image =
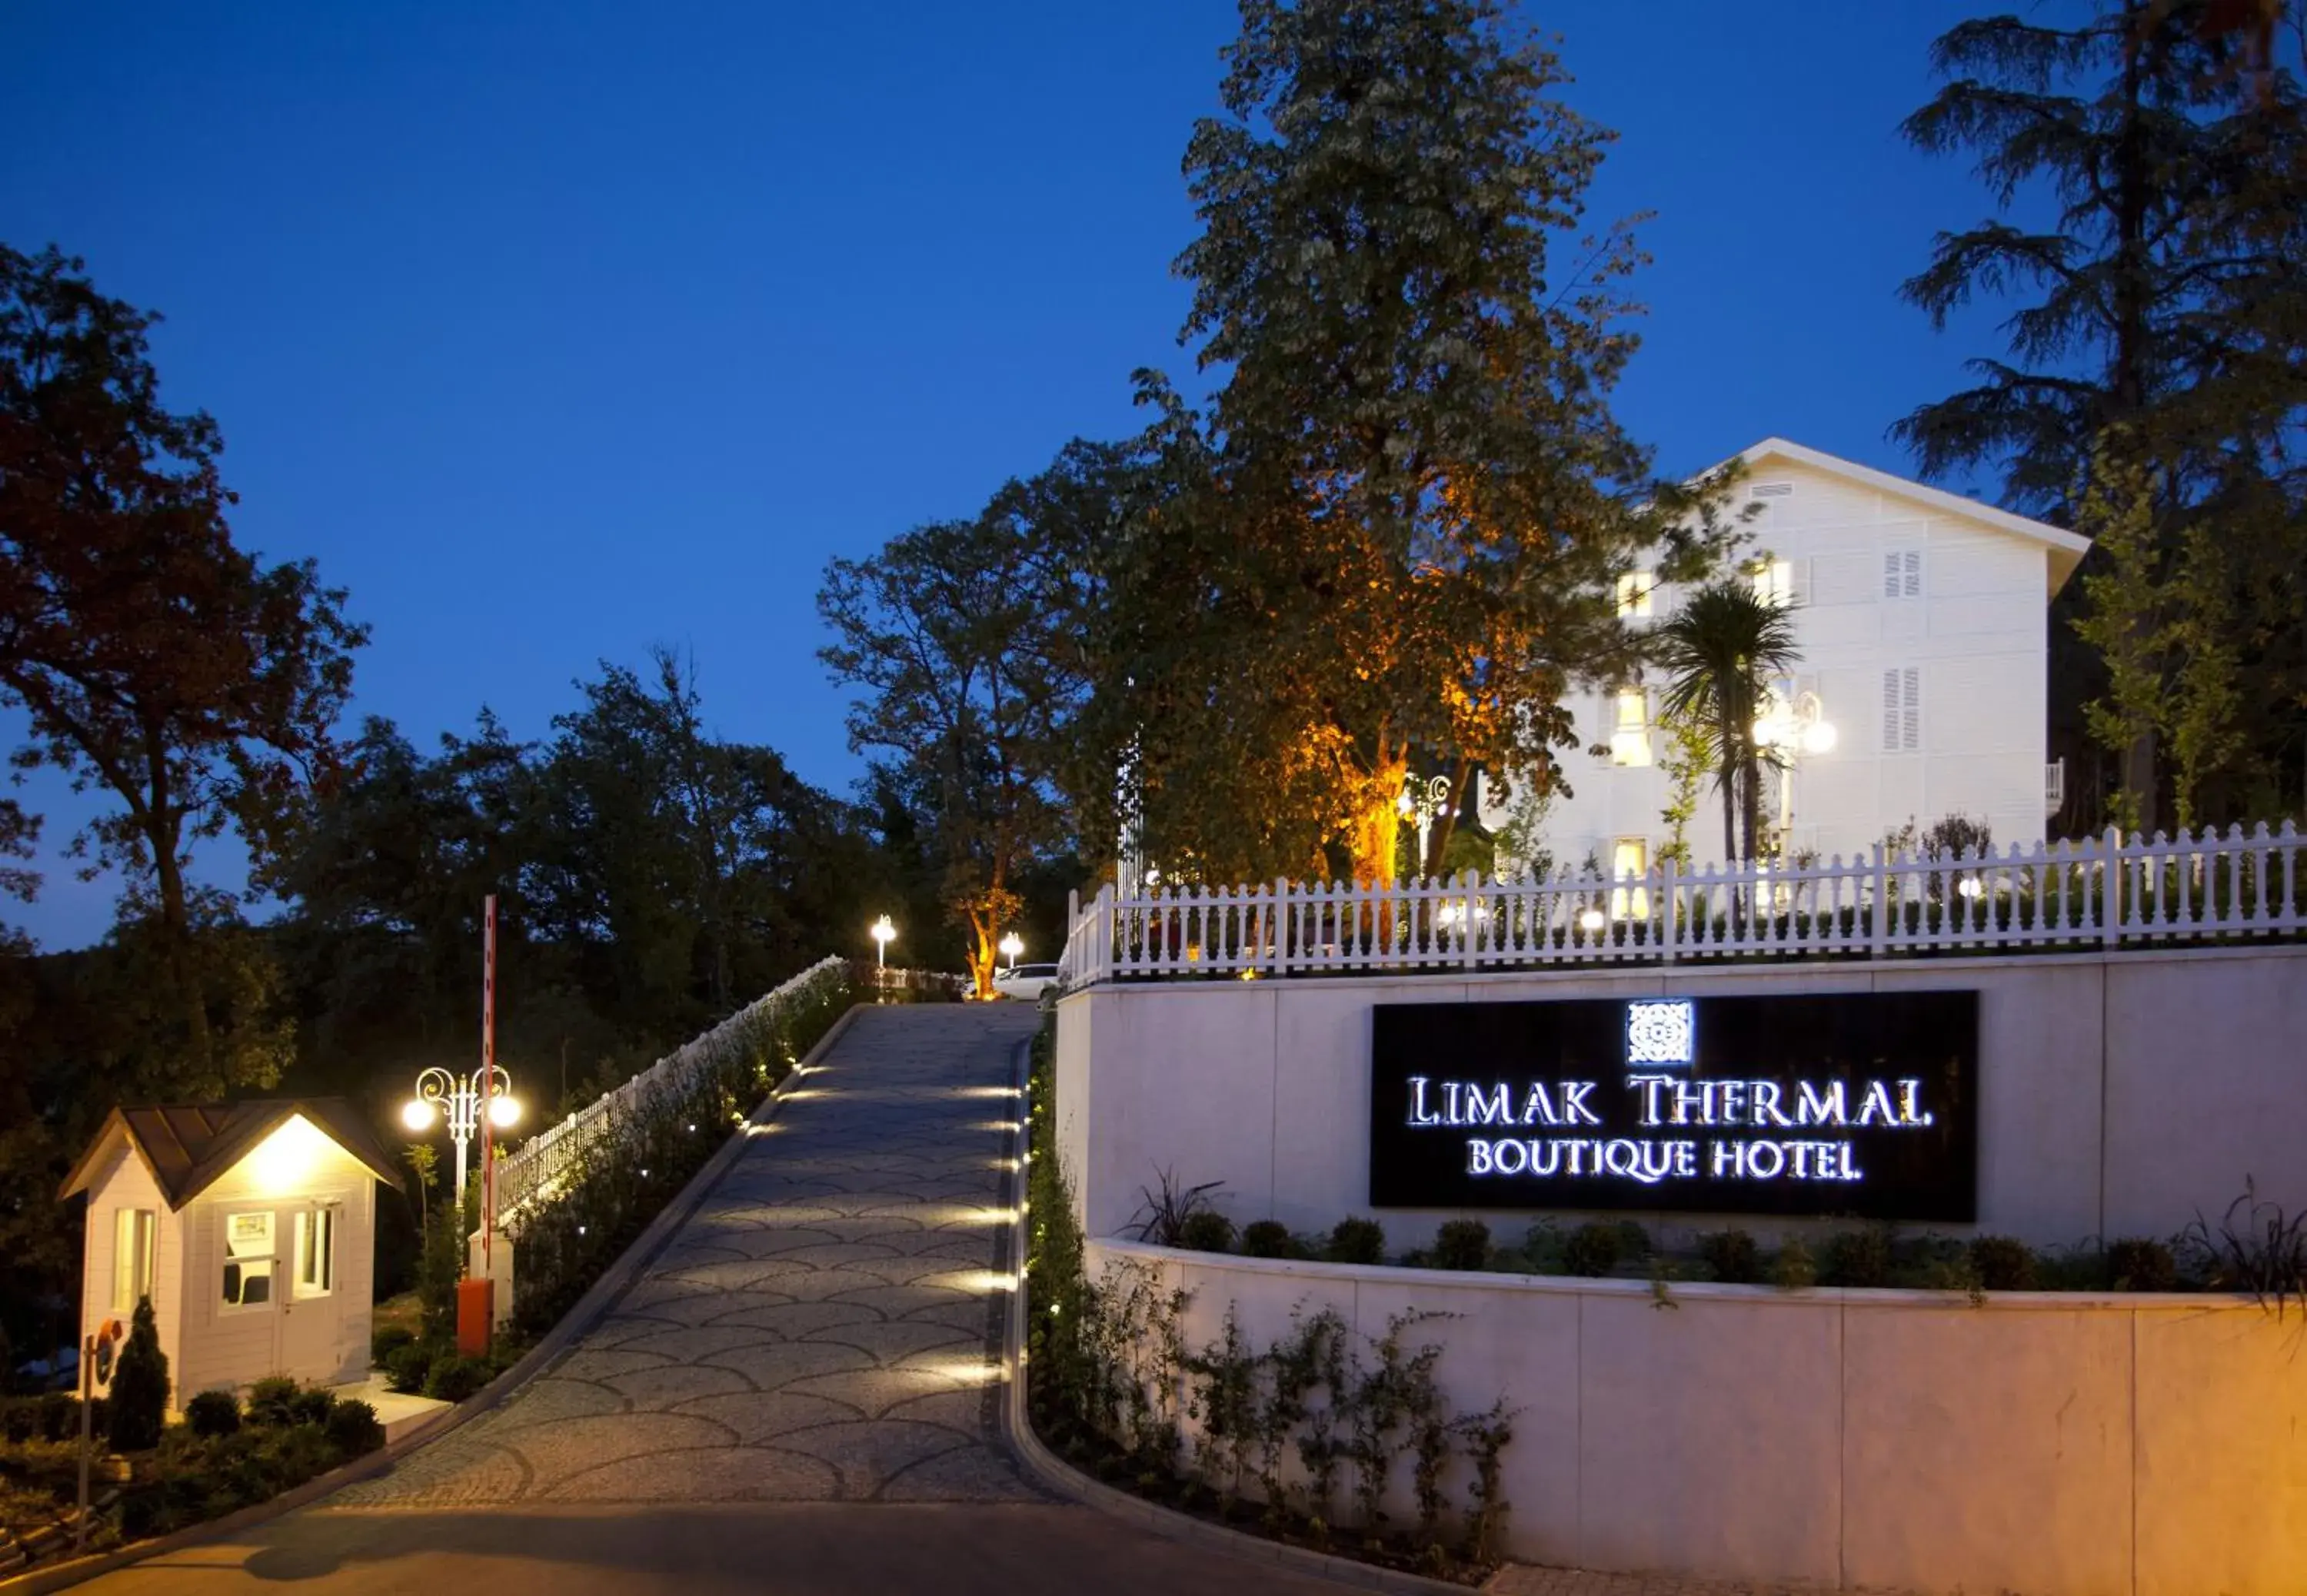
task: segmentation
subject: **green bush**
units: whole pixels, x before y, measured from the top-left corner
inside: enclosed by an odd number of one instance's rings
[[[1631,1260],[1647,1260],[1654,1250],[1651,1238],[1644,1226],[1635,1221],[1621,1220],[1615,1225],[1619,1240],[1621,1256]]]
[[[423,1393],[427,1397],[451,1403],[461,1403],[478,1392],[493,1378],[493,1371],[486,1361],[451,1353],[434,1361],[427,1376]]]
[[[2036,1254],[2026,1243],[2014,1238],[1987,1235],[1974,1238],[1969,1244],[1969,1255],[1979,1285],[1986,1291],[2016,1292],[2035,1290],[2037,1280]]]
[[[384,1445],[384,1432],[373,1406],[364,1401],[349,1400],[334,1403],[322,1428],[329,1441],[348,1459],[373,1451]]]
[[[76,1437],[80,1405],[77,1398],[69,1393],[49,1392],[39,1398],[38,1426],[41,1439],[53,1442]]]
[[[394,1325],[378,1327],[372,1336],[372,1366],[384,1369],[391,1354],[401,1348],[414,1344],[416,1339],[416,1333],[406,1326]]]
[[[1775,1259],[1772,1273],[1772,1284],[1783,1290],[1807,1290],[1817,1282],[1817,1267],[1811,1251],[1799,1237],[1789,1236],[1783,1241]]]
[[[109,1389],[108,1444],[114,1453],[148,1450],[159,1444],[165,1420],[169,1387],[167,1360],[159,1346],[150,1299],[140,1298],[125,1343],[116,1360]]]
[[[1544,1218],[1531,1225],[1525,1233],[1522,1246],[1523,1255],[1536,1272],[1544,1275],[1558,1275],[1564,1272],[1564,1236],[1558,1225],[1552,1218]]]
[[[1200,1208],[1188,1215],[1179,1230],[1179,1245],[1187,1250],[1212,1252],[1227,1252],[1232,1250],[1235,1241],[1235,1226],[1227,1216],[1213,1209]]]
[[[1445,1222],[1437,1231],[1431,1254],[1434,1267],[1448,1270],[1478,1271],[1488,1267],[1491,1250],[1491,1236],[1488,1225],[1480,1220],[1459,1219]]]
[[[1753,1235],[1742,1229],[1736,1228],[1702,1234],[1699,1239],[1698,1250],[1715,1281],[1733,1284],[1757,1284],[1762,1279],[1760,1250]]]
[[[450,1340],[456,1332],[456,1284],[466,1270],[464,1237],[469,1233],[460,1224],[461,1203],[450,1193],[427,1219],[417,1280],[423,1340],[438,1344]]]
[[[2133,1292],[2168,1292],[2177,1289],[2179,1280],[2174,1249],[2163,1242],[2144,1238],[2121,1238],[2106,1247],[2105,1262],[2113,1290]]]
[[[1888,1284],[1892,1266],[1892,1248],[1891,1233],[1882,1226],[1871,1225],[1863,1229],[1839,1233],[1830,1238],[1826,1245],[1821,1278],[1829,1286],[1863,1288],[1881,1287]]]
[[[413,1342],[395,1348],[386,1355],[383,1364],[389,1387],[397,1394],[422,1394],[437,1352],[428,1344]]]
[[[1573,1276],[1600,1277],[1609,1275],[1618,1263],[1622,1237],[1617,1225],[1591,1221],[1577,1227],[1569,1233],[1563,1242],[1563,1272]]]
[[[213,1389],[199,1393],[191,1398],[185,1406],[184,1418],[194,1435],[210,1438],[229,1435],[240,1430],[241,1416],[238,1400],[230,1390]]]
[[[326,1387],[315,1384],[306,1387],[299,1392],[293,1405],[296,1422],[313,1424],[325,1428],[336,1404],[335,1396]]]
[[[38,1426],[38,1403],[28,1401],[10,1401],[0,1406],[0,1438],[11,1444],[21,1444],[30,1439]]]
[[[1244,1227],[1240,1234],[1240,1251],[1247,1257],[1271,1259],[1295,1259],[1302,1256],[1302,1250],[1285,1225],[1275,1220],[1266,1219],[1254,1222]]]
[[[269,1376],[255,1381],[251,1387],[245,1404],[245,1418],[250,1424],[268,1428],[282,1428],[298,1422],[299,1386],[295,1379],[283,1376]]]
[[[1384,1264],[1385,1239],[1381,1224],[1374,1219],[1350,1217],[1338,1222],[1328,1239],[1327,1256],[1332,1262],[1371,1266]]]

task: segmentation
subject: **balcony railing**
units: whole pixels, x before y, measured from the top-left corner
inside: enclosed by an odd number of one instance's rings
[[[1068,987],[1111,980],[1804,959],[1874,959],[2282,940],[2307,934],[2301,835],[2287,820],[2279,828],[2104,837],[2008,849],[1923,855],[1874,849],[1871,856],[1781,867],[1762,864],[1684,870],[1672,861],[1640,878],[1566,874],[1550,880],[1437,880],[1171,887],[1118,899],[1110,885],[1090,904],[1074,904],[1059,977]]]

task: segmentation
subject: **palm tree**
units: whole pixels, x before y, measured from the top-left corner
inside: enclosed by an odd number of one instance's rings
[[[1658,659],[1668,673],[1661,718],[1683,720],[1703,729],[1722,798],[1727,859],[1754,858],[1760,823],[1762,770],[1769,755],[1754,734],[1754,725],[1766,708],[1770,680],[1790,672],[1799,657],[1789,611],[1740,581],[1722,578],[1699,588],[1656,631]],[[1745,847],[1742,855],[1737,843],[1742,822]]]

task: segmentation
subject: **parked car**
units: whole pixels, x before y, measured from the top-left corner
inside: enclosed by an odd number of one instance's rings
[[[996,973],[992,986],[997,995],[1030,1002],[1038,1002],[1045,991],[1057,984],[1059,968],[1053,963],[1016,965]]]

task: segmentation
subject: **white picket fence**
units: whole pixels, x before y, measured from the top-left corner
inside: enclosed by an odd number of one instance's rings
[[[829,955],[587,1105],[536,1134],[496,1164],[497,1211],[502,1219],[512,1220],[522,1205],[553,1186],[581,1155],[620,1123],[635,1123],[659,1095],[677,1098],[700,1073],[717,1067],[727,1050],[742,1047],[750,1029],[774,1019],[780,1009],[820,994],[824,988],[847,980],[848,960]]]
[[[1948,953],[2096,949],[2295,937],[2307,931],[2301,834],[2289,820],[2279,827],[2103,838],[1932,857],[1875,849],[1871,857],[1778,868],[1764,865],[1682,870],[1671,859],[1642,878],[1566,874],[1551,880],[1437,880],[1167,888],[1119,900],[1109,884],[1091,904],[1074,903],[1059,975],[1068,987],[1115,979],[1544,966],[1751,959],[1882,958]]]

